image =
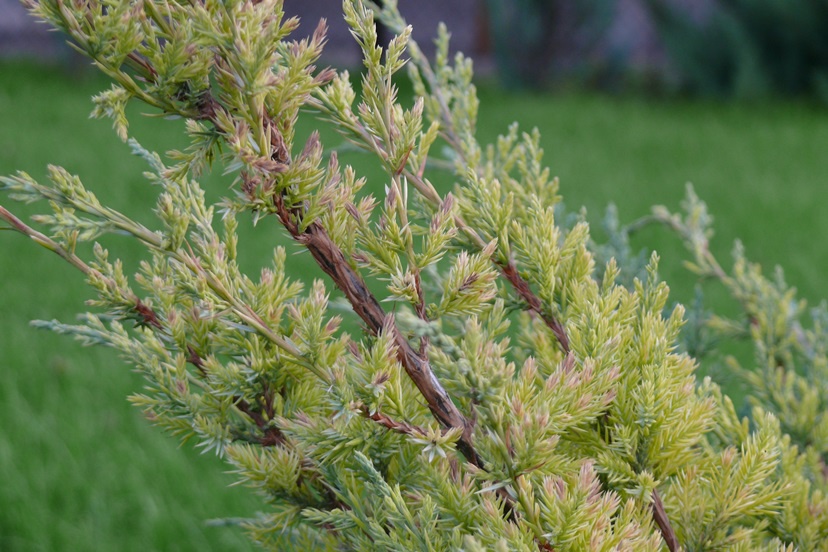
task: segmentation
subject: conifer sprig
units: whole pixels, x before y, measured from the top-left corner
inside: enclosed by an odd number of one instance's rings
[[[826,524],[816,513],[825,508],[823,405],[794,368],[802,364],[825,382],[824,315],[807,331],[793,322],[801,312],[781,281],[772,284],[742,260],[730,276],[708,253],[705,211],[696,200],[685,219],[658,210],[653,220],[668,223],[691,243],[700,273],[720,278],[743,304],[769,382],[759,385],[751,426],[712,382],[696,386],[694,360],[678,349],[684,307],[667,310],[668,288],[657,276],[658,256],[644,257],[633,278],[627,271],[628,251],[598,263],[612,247],[596,248],[585,221],[566,228],[557,218],[558,184],[542,161],[539,132],[510,127],[493,145],[480,145],[474,135],[478,108],[470,61],[459,54],[449,63],[448,33],[441,27],[434,64],[423,56],[393,1],[344,0],[343,13],[365,58],[359,95],[347,74],[315,67],[326,41],[324,20],[305,40],[290,39],[299,22],[284,15],[282,0],[177,2],[155,0],[26,0],[31,10],[68,35],[72,44],[115,82],[94,99],[93,116],[112,118],[114,130],[151,168],[144,176],[159,189],[154,222],[145,224],[100,202],[74,175],[54,167],[43,185],[24,173],[0,179],[0,190],[19,201],[47,200],[52,213],[35,218],[43,233],[0,206],[0,219],[82,271],[96,294],[79,323],[40,322],[36,325],[72,335],[86,344],[114,347],[147,378],[146,391],[130,398],[156,424],[226,458],[241,481],[267,496],[267,513],[243,523],[257,542],[270,549],[375,550],[593,550],[820,549],[828,539]],[[362,325],[361,336],[344,333],[324,281],[302,282],[288,276],[286,251],[276,247],[271,263],[254,279],[238,266],[240,219],[256,223],[268,215],[315,259]],[[295,133],[298,119],[320,115],[347,139],[377,156],[386,173],[383,195],[366,195],[359,167],[342,166],[315,131],[301,144]],[[135,98],[167,117],[182,117],[190,145],[163,158],[131,141],[125,107]],[[144,245],[148,257],[132,277],[119,259],[96,243],[87,260],[77,246],[106,233],[124,234]],[[219,159],[226,171],[228,195],[212,205],[198,181]],[[453,166],[457,185],[451,193],[439,194],[426,169],[434,165]],[[416,101],[404,108],[393,79],[406,65],[415,84]],[[377,45],[376,16],[397,33],[388,45]],[[442,159],[432,150],[442,140],[448,146]],[[714,320],[710,325],[733,328],[737,322]],[[614,246],[629,247],[624,234]]]

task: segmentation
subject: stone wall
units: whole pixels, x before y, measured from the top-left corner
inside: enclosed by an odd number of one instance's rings
[[[433,51],[431,38],[435,35],[438,21],[445,21],[452,33],[452,47],[471,54],[480,53],[482,12],[481,8],[482,0],[399,0],[399,8],[416,30],[418,41],[426,52]],[[59,58],[69,54],[61,36],[47,31],[47,27],[29,16],[18,0],[0,0],[0,57],[32,56],[47,59]],[[301,19],[300,34],[311,34],[320,18],[326,18],[329,26],[328,43],[326,50],[327,62],[339,65],[354,65],[360,62],[359,50],[342,18],[341,10],[342,0],[285,0],[284,8],[288,15],[298,15]]]
[[[46,25],[37,23],[26,11],[18,0],[0,0],[0,57],[12,57],[27,56],[41,58],[53,58],[59,55],[63,48],[60,38],[54,33],[49,33]]]
[[[481,8],[482,0],[399,0],[398,5],[401,12],[406,19],[415,29],[415,37],[422,48],[428,53],[433,52],[432,38],[436,35],[437,25],[441,21],[446,23],[452,34],[452,47],[472,55],[481,53],[481,47],[485,42],[482,38],[484,31],[482,24],[483,16]],[[329,28],[326,55],[330,63],[341,65],[351,65],[360,63],[359,49],[342,17],[341,10],[342,0],[285,0],[284,8],[287,15],[298,15],[301,19],[300,34],[309,34],[314,29],[320,18],[326,18]]]
[[[433,51],[432,41],[439,21],[445,21],[452,35],[452,48],[464,52],[474,58],[479,65],[485,65],[491,49],[487,28],[485,10],[486,0],[398,0],[400,10],[414,27],[417,40],[426,52]],[[624,52],[634,65],[641,67],[661,66],[664,62],[663,50],[644,6],[645,0],[607,0],[615,3],[614,18],[603,41],[607,52]],[[24,55],[55,59],[71,55],[60,36],[46,31],[45,25],[35,23],[22,7],[18,0],[0,0],[0,58]],[[343,67],[360,63],[359,50],[341,16],[341,0],[285,0],[285,12],[301,17],[300,35],[312,32],[320,18],[326,18],[329,25],[329,42],[326,51],[326,62]],[[695,15],[709,11],[715,0],[670,0]],[[582,55],[575,47],[567,51],[564,43],[564,49],[556,48],[556,54],[565,58]],[[557,29],[551,36],[570,36],[566,29]],[[559,0],[564,4],[581,0]]]

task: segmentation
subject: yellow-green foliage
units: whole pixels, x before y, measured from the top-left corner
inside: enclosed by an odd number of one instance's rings
[[[93,116],[112,118],[117,135],[148,162],[147,178],[159,188],[155,225],[148,227],[99,203],[77,178],[56,167],[44,185],[24,173],[0,179],[0,188],[16,201],[48,200],[53,213],[38,218],[42,234],[0,206],[0,218],[85,273],[97,296],[79,324],[37,323],[92,344],[114,347],[148,379],[145,391],[130,398],[154,423],[225,458],[240,480],[266,497],[261,516],[244,522],[254,540],[272,550],[689,550],[826,549],[824,461],[828,446],[824,402],[825,343],[821,322],[806,332],[795,321],[802,310],[781,282],[770,283],[740,257],[730,277],[706,253],[706,213],[696,200],[687,219],[656,212],[692,243],[698,271],[719,275],[745,307],[760,359],[753,421],[740,420],[714,383],[696,384],[694,359],[679,348],[685,308],[668,308],[668,287],[657,276],[658,257],[653,253],[640,280],[592,243],[586,221],[567,229],[555,217],[559,186],[543,163],[538,134],[511,127],[492,145],[479,145],[474,133],[478,107],[469,60],[459,54],[450,62],[447,31],[441,27],[434,64],[423,56],[392,1],[344,0],[344,16],[365,57],[361,91],[356,93],[347,74],[315,68],[325,42],[324,21],[307,40],[289,39],[298,21],[284,18],[281,1],[26,0],[32,11],[68,35],[73,45],[115,81],[112,88],[96,97]],[[310,252],[324,278],[304,283],[287,277],[285,249],[276,248],[271,265],[253,278],[238,265],[237,216],[277,218],[285,233]],[[353,144],[375,156],[388,173],[383,198],[365,195],[359,167],[341,167],[334,150],[315,133],[299,144],[295,134],[297,118],[323,118]],[[125,105],[136,100],[185,121],[191,147],[159,156],[130,139]],[[149,259],[133,277],[126,274],[117,255],[96,244],[92,260],[75,255],[76,245],[111,231],[130,235],[146,247]],[[210,205],[198,180],[220,158],[227,174],[228,197]],[[442,196],[424,171],[433,164],[453,168],[454,191]],[[411,108],[401,106],[393,77],[407,66],[417,95]],[[375,16],[398,33],[386,47],[376,45]],[[338,288],[351,308],[334,309],[329,296]],[[361,324],[362,334],[347,335],[340,318]],[[801,361],[816,377],[803,381],[794,366]]]

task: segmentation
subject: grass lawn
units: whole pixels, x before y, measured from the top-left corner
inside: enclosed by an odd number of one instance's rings
[[[249,548],[239,529],[206,526],[205,519],[252,516],[262,503],[247,490],[233,486],[224,464],[212,456],[202,455],[153,429],[124,398],[141,387],[141,380],[109,351],[85,349],[69,340],[30,328],[28,320],[57,318],[69,322],[90,296],[81,278],[57,258],[11,232],[0,232],[0,509],[0,551],[103,550],[243,550]],[[811,301],[825,297],[824,275],[828,270],[828,217],[824,216],[828,170],[828,112],[797,104],[722,105],[680,102],[653,102],[586,95],[518,95],[484,87],[481,91],[480,139],[490,141],[514,120],[541,128],[547,162],[562,181],[561,191],[570,210],[585,205],[595,221],[609,201],[617,203],[623,221],[643,215],[657,202],[676,208],[690,180],[718,219],[714,251],[726,262],[734,238],[744,240],[749,257],[768,267],[782,263],[789,279]],[[48,162],[61,165],[77,175],[105,202],[147,221],[155,192],[140,176],[144,168],[114,136],[107,121],[89,121],[90,96],[109,84],[84,72],[73,74],[21,64],[4,64],[0,66],[0,175],[21,169],[41,178]],[[688,299],[693,282],[679,265],[686,254],[676,240],[654,229],[641,238],[662,254],[662,273],[680,301]],[[131,131],[147,147],[160,151],[182,146],[176,124],[133,116]],[[244,263],[250,270],[268,260],[270,248],[280,240],[274,226],[261,222]],[[125,240],[108,239],[106,244],[125,257],[136,257],[140,250]],[[344,158],[362,168],[369,158],[354,153]],[[384,183],[370,167],[365,172],[376,186]],[[223,185],[216,178],[210,188],[217,197]],[[304,271],[309,257],[292,257]],[[246,236],[254,235],[249,223],[242,223]]]

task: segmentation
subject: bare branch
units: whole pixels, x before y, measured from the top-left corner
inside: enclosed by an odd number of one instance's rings
[[[653,518],[657,525],[670,552],[678,552],[681,548],[674,530],[668,518],[661,498],[657,490],[653,490],[652,497],[653,501],[652,505],[653,513]]]

